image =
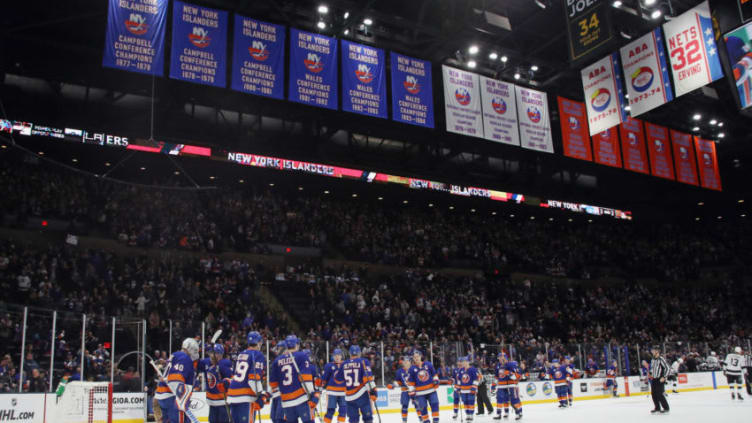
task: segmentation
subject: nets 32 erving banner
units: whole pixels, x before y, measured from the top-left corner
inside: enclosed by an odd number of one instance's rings
[[[704,2],[668,22],[663,25],[664,33],[667,41],[669,58],[677,97],[708,84],[724,76],[723,74],[715,41],[713,27],[708,2]]]
[[[164,65],[164,40],[166,28],[166,19],[168,0],[109,0],[109,6],[105,48],[103,58],[103,66],[124,70],[148,74],[162,76]]]
[[[348,41],[342,39],[342,110],[376,117],[387,118],[386,67],[384,50]]]
[[[547,96],[545,92],[538,91],[517,86],[515,86],[515,90],[519,125],[521,146],[525,148],[550,153],[554,152],[551,130]]]
[[[695,147],[700,176],[701,187],[720,191],[722,190],[718,164],[717,159],[716,147],[715,142],[699,138],[695,136]]]
[[[519,146],[520,144],[516,105],[514,85],[482,76],[480,76],[480,81],[483,119],[484,133],[484,138],[492,141]]]
[[[310,105],[332,109],[337,109],[338,100],[337,93],[337,39],[330,37],[290,28],[290,51],[289,100]]]
[[[392,118],[396,121],[430,128],[434,127],[432,84],[432,71],[430,62],[390,52],[391,63],[392,111]]]
[[[630,116],[637,116],[673,100],[673,93],[669,79],[661,28],[657,28],[625,46],[620,49],[623,71],[629,96]]]
[[[483,137],[483,125],[481,119],[481,105],[479,83],[479,75],[442,65],[444,88],[446,123],[447,131],[460,134],[478,137]]]
[[[619,124],[627,118],[621,79],[618,71],[618,53],[613,53],[585,68],[581,72],[585,99],[587,110],[590,135],[592,136]]]
[[[561,97],[558,97],[559,112],[562,136],[562,142],[565,156],[584,160],[591,161],[592,157],[585,105],[582,103]]]
[[[284,67],[285,27],[249,18],[236,14],[234,21],[234,41],[231,88],[238,91],[279,99],[284,99]]]
[[[695,162],[695,157],[692,136],[672,129],[670,132],[673,148],[673,152],[676,175],[676,180],[680,182],[694,185],[698,185],[698,180]]]
[[[228,15],[225,11],[196,6],[175,0],[174,2],[170,78],[219,87],[226,87],[226,47],[228,26],[227,25]]]

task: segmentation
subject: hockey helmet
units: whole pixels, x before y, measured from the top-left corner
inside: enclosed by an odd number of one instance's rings
[[[252,331],[247,334],[247,344],[250,345],[257,345],[261,344],[262,340],[262,337],[259,332],[255,331]]]

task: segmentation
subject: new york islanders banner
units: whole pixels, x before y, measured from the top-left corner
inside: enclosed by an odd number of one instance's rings
[[[338,109],[337,82],[337,39],[292,28],[290,28],[289,99],[296,102],[332,109]]]
[[[625,101],[622,86],[621,77],[618,71],[619,66],[617,52],[607,56],[582,70],[581,74],[587,111],[590,135],[593,136],[605,130],[616,126],[626,119]]]
[[[168,0],[110,0],[109,4],[105,48],[103,58],[103,66],[124,70],[159,76],[163,76],[164,66],[164,41],[166,29],[166,20]]]
[[[234,20],[234,39],[231,89],[239,91],[279,99],[284,99],[284,67],[285,27],[249,18],[236,14]]]
[[[396,121],[430,128],[434,128],[434,121],[432,87],[432,71],[430,62],[390,52],[391,66],[392,110],[392,118]]]
[[[650,174],[644,136],[643,124],[640,120],[629,118],[620,125],[620,132],[623,157],[623,167],[629,170],[645,174]]]
[[[704,188],[712,189],[720,191],[722,190],[716,151],[716,147],[714,142],[709,140],[705,140],[695,136],[695,148],[699,170],[701,185]]]
[[[376,117],[387,118],[386,67],[384,50],[348,41],[342,39],[342,110]]]
[[[583,160],[591,161],[592,157],[585,105],[584,103],[571,100],[561,97],[557,98],[558,103],[564,154],[566,156]]]
[[[191,5],[177,0],[173,4],[173,19],[170,78],[219,87],[226,87],[226,57],[228,22],[228,15],[226,11]]]
[[[661,29],[657,28],[643,36],[621,48],[620,52],[624,76],[626,80],[627,93],[629,94],[630,116],[637,116],[671,101],[674,97],[669,78]]]
[[[622,167],[622,161],[617,128],[609,128],[592,137],[593,147],[593,156],[596,163],[613,167]]]
[[[698,186],[698,180],[695,162],[695,156],[692,138],[690,134],[683,133],[672,129],[670,132],[672,143],[675,168],[677,181]]]
[[[489,140],[506,144],[519,146],[520,144],[517,114],[514,85],[482,76],[480,76],[481,95],[483,116],[484,138]]]
[[[645,123],[646,132],[652,175],[668,179],[675,180],[671,154],[670,144],[668,136],[668,130],[664,127],[648,123]]]
[[[538,91],[517,86],[515,86],[515,91],[517,107],[517,113],[520,130],[520,136],[521,146],[525,148],[550,153],[554,152],[553,144],[550,125],[550,119],[547,96],[545,92]]]
[[[442,65],[445,103],[446,123],[446,130],[450,132],[478,137],[483,137],[483,130],[479,81],[479,75]]]
[[[722,70],[715,41],[713,27],[707,0],[663,25],[664,32],[667,42],[670,61],[676,96],[680,96],[723,77]]]

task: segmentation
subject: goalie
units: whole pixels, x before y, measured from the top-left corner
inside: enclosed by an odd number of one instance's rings
[[[193,364],[199,359],[199,347],[197,341],[192,338],[186,338],[182,344],[182,349],[172,354],[161,379],[158,385],[155,396],[158,400],[163,416],[163,423],[182,423],[186,420],[186,413],[194,384],[195,373]]]

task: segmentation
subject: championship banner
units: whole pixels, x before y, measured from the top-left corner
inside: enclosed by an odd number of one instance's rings
[[[724,77],[719,59],[708,2],[707,0],[694,8],[671,20],[663,25],[664,32],[667,42],[675,91],[677,97]]]
[[[699,138],[695,136],[694,138],[701,185],[701,187],[721,191],[722,189],[717,158],[715,142]]]
[[[228,15],[226,11],[191,5],[175,0],[174,4],[170,74],[170,78],[218,87],[226,87],[226,52]]]
[[[622,163],[619,140],[617,128],[610,128],[592,137],[593,149],[593,156],[596,163],[613,167],[622,167]]]
[[[521,146],[525,148],[550,153],[554,152],[550,123],[547,95],[543,92],[525,88],[519,86],[515,86],[515,90],[517,107],[517,113],[519,124]]]
[[[656,29],[621,48],[620,52],[623,70],[629,96],[630,116],[637,116],[671,101],[674,97],[669,78],[662,35],[660,27]]]
[[[479,78],[477,74],[472,73],[442,65],[444,89],[446,121],[446,127],[448,132],[479,137],[483,137],[483,125],[481,119],[481,108]]]
[[[484,138],[489,140],[511,145],[519,146],[520,142],[514,85],[482,76],[480,76],[481,95],[483,115]]]
[[[740,106],[741,110],[752,106],[752,22],[744,26],[727,33],[724,37],[730,67],[732,71],[737,91]],[[752,0],[748,1],[752,7]]]
[[[629,118],[619,126],[620,132],[623,157],[623,166],[625,169],[645,174],[650,174],[649,168],[642,122],[636,119]]]
[[[566,0],[565,12],[567,23],[569,46],[569,53],[571,60],[575,61],[593,52],[613,39],[612,26],[610,22],[611,0]]]
[[[621,76],[618,72],[618,55],[613,53],[583,69],[581,73],[588,118],[589,130],[591,136],[618,125],[626,119],[625,101],[622,88]]]
[[[592,155],[588,130],[585,104],[567,99],[562,97],[557,98],[558,103],[562,136],[564,155],[570,157],[583,160],[592,161]]]
[[[695,156],[692,138],[690,134],[683,133],[672,129],[670,132],[672,143],[674,160],[676,172],[676,180],[687,184],[698,185],[698,178],[695,163]]]
[[[284,69],[285,27],[249,18],[235,14],[234,25],[232,75],[231,88],[237,91],[279,99],[284,99]]]
[[[332,109],[338,109],[337,82],[337,39],[323,35],[310,33],[296,29],[290,28],[290,53],[289,100],[310,105]]]
[[[430,62],[421,60],[391,52],[390,56],[391,62],[392,110],[392,119],[396,121],[430,128],[434,128],[432,85],[432,71]]]
[[[384,50],[348,41],[342,39],[342,110],[376,117],[387,118],[386,66]]]
[[[670,147],[668,135],[668,130],[664,127],[648,123],[645,123],[646,134],[651,167],[651,171],[652,175],[668,179],[675,180]]]
[[[166,19],[168,0],[134,0],[130,1],[110,0],[109,4],[105,48],[103,58],[103,66],[129,71],[159,76],[163,76],[164,66],[164,42],[166,27]]]

